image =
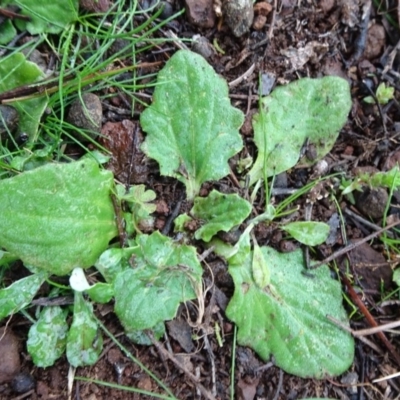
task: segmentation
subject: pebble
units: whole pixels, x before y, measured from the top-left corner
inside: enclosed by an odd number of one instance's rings
[[[216,20],[216,15],[214,11],[213,4],[213,0],[185,0],[185,6],[189,22],[199,27],[206,28],[210,28],[214,27]]]
[[[67,121],[79,128],[84,129],[91,132],[86,132],[91,138],[96,138],[101,128],[102,117],[103,115],[101,102],[98,96],[92,93],[84,93],[82,96],[83,105],[79,97],[72,103],[67,117]],[[75,136],[84,142],[88,139],[76,132]]]
[[[241,37],[248,32],[253,22],[254,16],[253,4],[252,0],[225,0],[222,5],[222,11],[224,20],[231,30],[233,34],[237,37]]]
[[[369,187],[363,189],[363,192],[358,195],[355,192],[356,198],[356,206],[364,215],[373,219],[378,220],[382,218],[388,201],[388,194],[386,189],[382,188],[367,188]]]
[[[8,131],[11,133],[15,131],[18,126],[19,120],[19,115],[15,108],[7,105],[0,105],[0,138],[6,140],[9,134]]]
[[[12,386],[13,391],[19,394],[25,393],[34,388],[35,386],[35,381],[33,377],[28,373],[24,372],[19,372],[13,379],[11,383],[11,388]]]
[[[201,55],[206,59],[210,58],[214,53],[214,50],[208,39],[206,37],[199,35],[193,35],[192,51],[197,53]]]

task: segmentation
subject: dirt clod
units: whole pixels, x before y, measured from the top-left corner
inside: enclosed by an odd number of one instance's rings
[[[15,108],[7,105],[0,105],[0,138],[5,140],[8,136],[8,132],[12,133],[17,128],[19,121],[19,115]]]
[[[6,382],[11,380],[20,369],[19,343],[17,337],[8,329],[0,328],[0,353],[1,357],[0,368],[0,383]]]
[[[21,372],[16,375],[13,379],[11,384],[14,391],[16,393],[20,394],[25,393],[30,390],[34,388],[35,384],[35,381],[33,377],[29,374],[25,372]]]
[[[185,0],[185,6],[187,11],[187,15],[190,22],[195,25],[204,28],[210,28],[215,25],[216,17],[213,7],[213,0]]]

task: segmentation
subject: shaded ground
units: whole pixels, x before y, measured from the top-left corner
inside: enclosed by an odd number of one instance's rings
[[[397,89],[398,59],[395,47],[399,38],[398,28],[390,24],[387,15],[373,5],[368,13],[369,2],[343,1],[277,1],[276,8],[263,4],[256,13],[256,28],[239,38],[234,37],[227,26],[216,19],[211,21],[212,27],[202,28],[184,15],[168,26],[179,38],[190,38],[197,33],[208,39],[209,62],[229,83],[232,103],[246,114],[246,121],[241,130],[245,145],[241,155],[254,155],[256,150],[252,138],[251,117],[258,106],[259,75],[262,75],[263,89],[267,92],[268,81],[283,84],[305,76],[339,75],[349,80],[352,88],[353,108],[333,150],[325,159],[328,166],[324,174],[342,172],[352,177],[357,167],[379,172],[387,170],[399,160],[398,135],[400,124],[399,104],[396,98],[378,109],[376,104],[368,105],[361,100],[371,94],[366,84],[375,92],[378,84],[383,81]],[[344,377],[320,381],[297,378],[284,373],[272,363],[264,363],[247,348],[237,347],[235,377],[236,399],[297,399],[309,397],[328,397],[340,399],[399,399],[400,380],[394,379],[380,383],[372,383],[373,379],[396,372],[400,367],[379,340],[372,336],[371,340],[383,351],[377,351],[358,340],[354,365]],[[186,353],[181,335],[185,330],[186,309],[182,309],[177,320],[182,321],[176,335],[170,325],[168,348],[200,381],[209,392],[216,391],[216,398],[229,399],[233,333],[233,325],[224,317],[224,308],[234,288],[223,261],[211,255],[206,259],[215,276],[214,289],[207,297],[206,326],[200,331],[191,333],[201,337],[217,322],[222,326],[224,343],[220,348],[213,333],[200,340],[191,341],[193,348]],[[388,253],[378,240],[364,245],[350,253],[352,274],[358,287],[363,288],[362,300],[380,324],[399,319],[397,296],[392,296],[389,302],[382,302],[383,296],[392,290],[391,271],[395,264],[386,261],[397,258],[396,253]],[[68,365],[64,356],[54,367],[43,369],[34,367],[24,347],[30,323],[21,316],[15,316],[7,326],[18,338],[21,361],[20,371],[33,377],[33,389],[22,395],[17,394],[10,383],[0,384],[0,399],[26,398],[33,399],[67,399],[67,383]],[[123,331],[110,306],[102,306],[96,310],[98,317],[132,354],[159,376],[179,399],[201,399],[198,388],[156,348],[135,346],[123,335]],[[112,382],[153,392],[160,391],[156,384],[115,345],[107,340],[100,360],[94,367],[77,369],[76,376]],[[365,219],[381,227],[387,194],[364,191],[352,206],[346,198],[338,199],[346,220],[345,231],[349,240],[363,238],[374,231]],[[145,182],[157,193],[158,207],[156,228],[164,229],[170,215],[182,199],[183,188],[174,181],[158,175],[157,168],[153,163],[137,156],[134,163],[133,183]],[[122,182],[127,180],[126,167],[130,161],[132,148],[129,133],[135,129],[126,122],[124,126],[113,124],[125,119],[125,115],[109,105],[113,112],[103,124],[103,133],[115,138],[121,134],[120,142],[114,140],[115,163],[111,167]],[[145,399],[149,397],[76,380],[72,393],[73,399]],[[298,188],[307,183],[316,174],[315,170],[299,166],[278,178],[283,188]],[[288,241],[274,229],[261,227],[256,231],[259,245],[268,243],[281,250],[297,247],[296,243]],[[312,219],[327,222],[337,218],[336,207],[328,196],[317,201],[313,208]],[[321,246],[314,258],[322,260],[344,244],[340,230],[328,245]],[[143,61],[166,61],[175,50],[170,44],[143,56]],[[203,187],[205,193],[214,188],[237,191],[234,178],[227,179]],[[353,318],[353,328],[358,329],[369,326],[358,311]],[[396,23],[398,3],[389,1],[390,16]],[[398,215],[398,198],[395,194],[389,214]],[[298,199],[300,217],[304,216],[306,197]],[[389,339],[398,351],[398,337],[388,334]],[[236,171],[237,157],[232,160],[232,170]],[[133,148],[139,154],[140,138]],[[180,9],[182,4],[172,3],[174,10]],[[183,202],[180,209],[182,213],[189,205]],[[215,45],[224,50],[224,54],[215,50]],[[254,205],[261,210],[264,202]],[[121,101],[117,109],[125,109]],[[326,185],[325,190],[335,190]]]

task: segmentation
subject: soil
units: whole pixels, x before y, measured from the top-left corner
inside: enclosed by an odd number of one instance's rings
[[[215,16],[213,1],[187,2],[187,7],[205,7],[200,19],[190,9],[167,26],[180,38],[191,38],[196,34],[202,37],[201,51],[215,70],[229,82],[232,104],[245,112],[246,120],[241,130],[245,146],[240,156],[256,155],[250,119],[258,107],[258,93],[268,94],[271,88],[304,77],[341,76],[350,82],[353,104],[352,110],[335,146],[324,159],[325,164],[307,168],[299,166],[277,177],[282,188],[299,188],[318,175],[339,172],[351,177],[358,171],[386,171],[398,162],[400,156],[399,143],[400,115],[398,78],[400,73],[398,51],[400,6],[398,2],[342,1],[283,0],[256,3],[253,23],[248,32],[236,38],[222,17]],[[394,373],[400,369],[393,351],[400,351],[398,335],[386,333],[393,348],[388,349],[377,336],[369,336],[374,348],[358,340],[353,366],[343,376],[325,380],[303,379],[286,374],[274,365],[273,360],[264,363],[249,348],[236,347],[235,398],[242,400],[260,399],[287,400],[313,397],[343,399],[400,399],[400,378],[395,378],[373,384],[374,379]],[[192,332],[186,321],[186,308],[181,308],[175,321],[168,323],[168,335],[162,343],[190,371],[213,398],[224,400],[230,398],[230,368],[232,360],[233,325],[223,314],[233,290],[233,284],[223,261],[212,254],[205,258],[214,275],[214,282],[206,300],[206,323],[199,332]],[[115,99],[108,104],[102,123],[103,145],[108,145],[113,154],[109,167],[121,182],[144,183],[157,194],[156,228],[170,235],[170,217],[179,206],[181,213],[191,206],[185,202],[183,187],[174,180],[159,176],[157,165],[139,150],[144,137],[138,127],[138,118],[128,118],[123,99]],[[0,385],[0,399],[67,399],[69,366],[64,355],[53,367],[44,369],[35,367],[25,347],[30,322],[20,314],[3,323],[8,345],[0,348],[4,380]],[[383,295],[395,289],[391,279],[397,256],[386,251],[379,240],[373,240],[350,252],[352,275],[362,303],[370,310],[378,325],[400,319],[398,295],[382,302]],[[126,337],[110,306],[97,306],[96,315],[130,352],[163,381],[179,399],[204,399],[197,385],[167,358],[163,350],[154,346],[136,346]],[[103,354],[95,366],[75,370],[75,377],[104,381],[157,393],[162,393],[159,387],[109,339],[105,339]],[[366,188],[352,203],[345,196],[339,200],[346,222],[344,229],[348,241],[360,240],[380,228],[388,196]],[[315,259],[322,260],[344,245],[345,240],[339,228],[336,207],[331,198],[320,194],[337,188],[337,183],[328,180],[320,189],[312,210],[312,220],[327,222],[338,230],[325,244],[316,249]],[[152,397],[75,379],[71,399],[147,399]],[[283,251],[290,251],[298,245],[286,239],[279,231],[260,225],[255,232],[259,245],[268,243]],[[367,104],[362,99],[374,92],[381,81],[395,88],[395,97],[385,105]],[[160,61],[162,66],[177,49],[169,43],[157,51],[141,54],[142,62]],[[213,188],[228,192],[238,192],[234,176],[204,185],[201,193],[206,194]],[[366,328],[370,325],[358,309],[351,322],[354,329]],[[394,221],[398,215],[400,196],[396,192],[392,198],[389,221]],[[308,197],[298,198],[299,218],[304,218]],[[219,345],[213,331],[216,321],[222,327],[223,345]],[[181,1],[170,1],[170,10],[175,11],[185,6]],[[101,1],[98,6],[103,13],[109,6],[109,1]],[[345,269],[345,256],[338,258],[339,268]],[[231,160],[232,171],[236,171],[237,156]],[[254,207],[262,210],[263,201],[260,197]],[[233,241],[238,240],[232,235],[223,239]],[[206,282],[211,282],[211,275],[205,273]],[[349,290],[342,281],[344,293]],[[193,341],[193,334],[202,338]],[[312,157],[313,149],[306,149]],[[6,355],[12,359],[7,365]],[[141,112],[139,105],[135,117]],[[132,150],[135,154],[132,167]],[[18,266],[13,273],[18,276]]]

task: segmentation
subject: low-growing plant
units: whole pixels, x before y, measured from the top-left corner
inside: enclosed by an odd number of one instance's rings
[[[157,232],[142,234],[139,223],[152,217],[154,192],[146,191],[144,186],[135,186],[127,193],[113,181],[111,172],[101,170],[90,156],[71,163],[51,163],[0,181],[1,224],[0,241],[0,264],[10,264],[10,260],[20,259],[33,274],[0,291],[0,317],[4,318],[28,306],[44,281],[55,275],[70,275],[70,287],[74,292],[73,318],[69,327],[67,315],[70,311],[61,307],[43,307],[29,333],[28,350],[37,366],[50,366],[65,351],[72,366],[91,365],[97,360],[102,348],[101,333],[94,317],[92,303],[104,303],[114,299],[115,312],[131,340],[141,344],[151,344],[146,332],[151,329],[156,339],[164,334],[164,322],[175,317],[179,304],[194,299],[203,302],[202,267],[193,244],[194,239],[213,245],[216,253],[225,258],[235,285],[235,291],[226,311],[227,317],[238,325],[238,343],[253,348],[264,360],[274,356],[277,366],[297,376],[318,378],[341,374],[351,365],[354,353],[353,337],[326,319],[328,314],[348,326],[339,281],[332,279],[328,266],[322,266],[310,275],[303,273],[305,268],[301,250],[282,255],[269,246],[259,246],[252,231],[257,224],[276,222],[285,211],[267,201],[264,213],[251,219],[252,204],[237,194],[227,194],[213,190],[205,197],[199,197],[201,184],[225,177],[229,172],[228,159],[239,152],[243,145],[238,131],[244,119],[242,112],[232,107],[228,95],[228,87],[201,56],[182,50],[173,55],[158,75],[152,104],[141,115],[140,122],[147,135],[142,148],[145,153],[159,162],[161,174],[174,177],[185,185],[188,200],[194,202],[191,211],[176,220],[176,229],[185,232],[186,243],[182,244]],[[279,88],[261,101],[261,108],[253,120],[258,156],[249,174],[251,185],[264,180],[267,188],[268,177],[292,167],[299,161],[302,147],[306,141],[315,148],[314,159],[301,159],[303,163],[310,164],[321,158],[329,151],[346,119],[351,105],[348,83],[337,76],[318,79],[304,79]],[[308,221],[299,221],[281,225],[284,230],[302,243],[314,246],[326,241],[329,229],[324,223]],[[129,210],[123,215],[129,236],[127,246],[123,248],[112,240],[118,235],[111,196],[113,192],[118,202],[126,202]],[[230,231],[237,227],[245,227],[236,245],[221,242],[216,236],[219,231]],[[86,280],[85,269],[95,266],[103,278],[92,284]],[[199,223],[193,234],[186,230],[187,221]]]

